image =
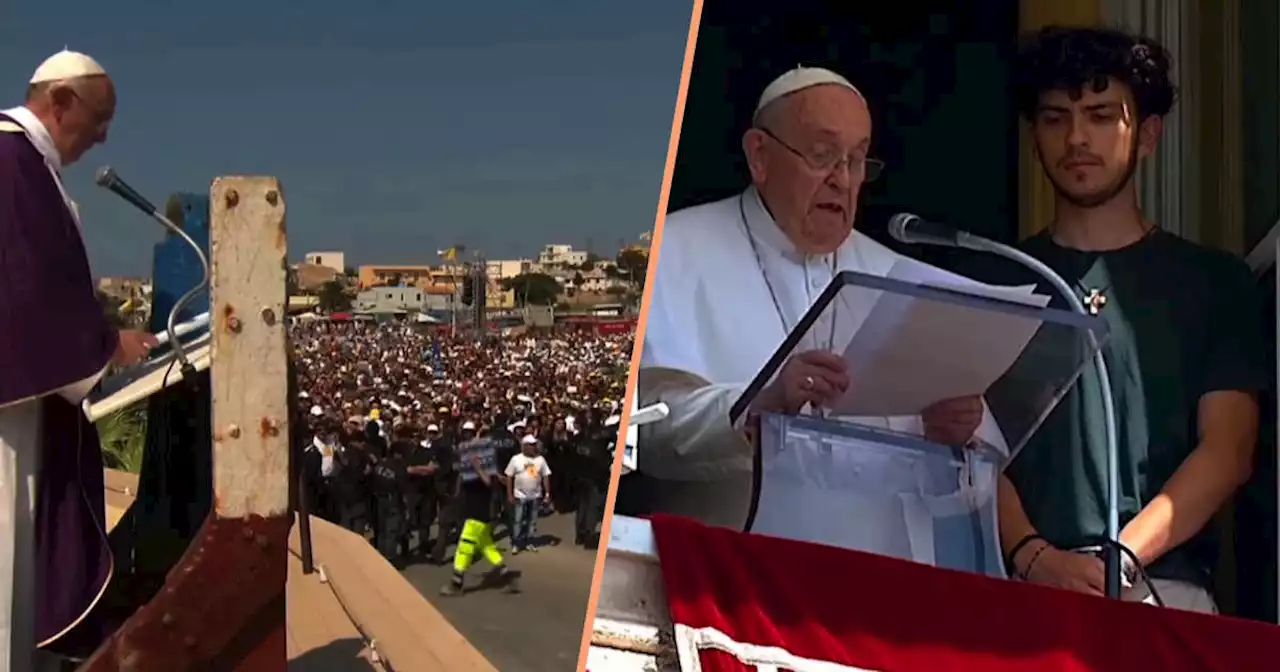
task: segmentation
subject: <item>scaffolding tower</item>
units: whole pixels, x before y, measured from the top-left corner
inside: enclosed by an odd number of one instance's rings
[[[471,285],[470,325],[474,336],[477,340],[482,340],[487,333],[488,328],[487,309],[487,295],[488,283],[487,264],[483,256],[477,255],[471,264],[468,275],[468,281]]]

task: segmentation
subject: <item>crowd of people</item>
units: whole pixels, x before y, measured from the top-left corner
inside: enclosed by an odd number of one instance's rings
[[[417,326],[319,320],[292,324],[300,410],[307,430],[300,435],[304,489],[311,512],[368,538],[385,558],[400,567],[415,561],[444,565],[453,546],[454,580],[441,590],[448,595],[462,592],[464,575],[475,557],[482,556],[493,566],[493,577],[514,590],[517,583],[494,542],[496,525],[510,532],[512,553],[536,551],[542,540],[535,527],[539,514],[575,512],[575,543],[586,548],[596,547],[618,428],[613,419],[620,411],[634,334],[603,335],[585,333],[456,335]]]

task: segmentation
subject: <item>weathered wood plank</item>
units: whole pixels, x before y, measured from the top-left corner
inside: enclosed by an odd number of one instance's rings
[[[214,181],[211,192],[211,245],[212,251],[211,314],[213,332],[211,373],[214,459],[215,511],[219,517],[237,518],[252,514],[268,517],[283,515],[288,511],[289,453],[287,425],[289,418],[287,389],[286,280],[287,254],[284,199],[277,179],[268,177],[222,177]]]

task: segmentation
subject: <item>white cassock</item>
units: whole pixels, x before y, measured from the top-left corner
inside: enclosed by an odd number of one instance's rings
[[[775,223],[753,187],[741,195],[672,213],[666,219],[648,312],[639,379],[640,405],[665,402],[671,411],[666,420],[639,427],[637,461],[641,472],[660,481],[653,510],[694,517],[708,524],[743,529],[752,500],[753,448],[730,423],[730,409],[782,342],[840,270],[884,277],[902,256],[855,230],[833,257],[800,254]],[[804,507],[818,507],[807,516],[760,505],[752,531],[842,545],[796,524],[803,519],[821,519],[831,501],[817,488],[798,487],[792,493]],[[846,291],[851,300],[819,319],[839,319],[838,331],[852,335],[872,305],[855,306],[860,292]],[[886,418],[858,418],[855,422],[919,436],[923,433],[919,416]],[[1006,453],[1004,440],[988,411],[976,436]],[[863,537],[878,534],[866,515],[850,533]],[[795,352],[830,347],[830,343],[800,343]],[[818,323],[808,333],[828,335],[834,325]],[[777,309],[771,295],[769,282],[777,294]]]

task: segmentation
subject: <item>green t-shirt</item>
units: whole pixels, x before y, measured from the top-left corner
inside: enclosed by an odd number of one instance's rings
[[[1078,301],[1095,288],[1107,297],[1099,315],[1105,319],[1111,334],[1104,350],[1111,380],[1118,425],[1122,527],[1153,499],[1198,443],[1198,401],[1209,392],[1231,390],[1258,392],[1268,388],[1262,298],[1243,261],[1158,230],[1126,248],[1103,252],[1084,252],[1060,247],[1045,233],[1027,240],[1019,247],[1052,268],[1078,290]],[[1006,470],[1034,526],[1050,543],[1066,548],[1096,543],[1105,535],[1106,503],[1105,433],[1098,379],[1089,366]],[[1192,582],[1209,588],[1218,553],[1218,533],[1211,527],[1148,567],[1150,576]],[[1055,297],[1052,307],[1071,309],[1046,283],[1039,282],[1026,270],[998,260],[969,275],[989,282],[1012,285],[1039,284],[1038,291]]]

